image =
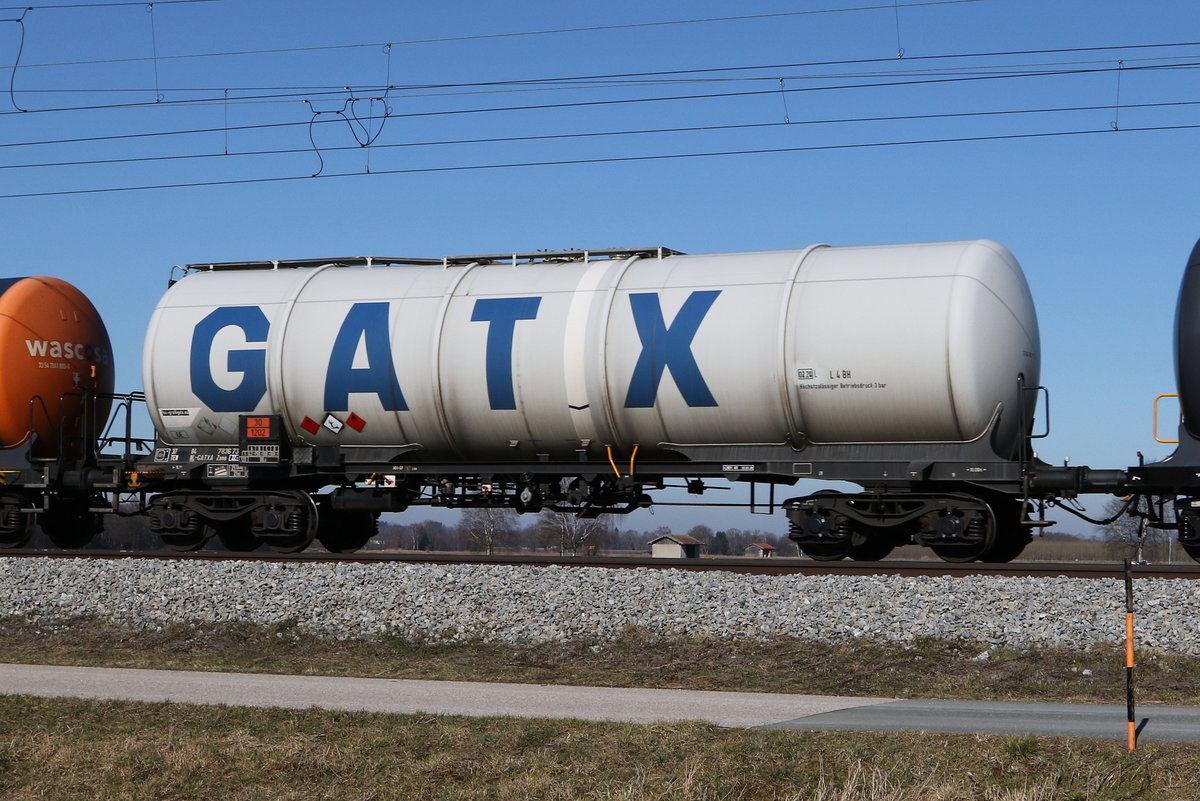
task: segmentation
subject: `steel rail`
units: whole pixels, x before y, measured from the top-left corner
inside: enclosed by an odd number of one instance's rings
[[[661,558],[642,556],[582,556],[568,557],[540,554],[502,554],[490,555],[456,552],[405,552],[363,551],[351,554],[336,554],[319,551],[285,554],[263,551],[250,553],[147,551],[52,551],[15,549],[0,551],[0,557],[44,558],[198,560],[205,561],[259,561],[305,563],[377,563],[384,562],[449,565],[458,564],[592,568],[715,570],[758,575],[823,575],[969,576],[1121,578],[1124,570],[1122,562],[1100,563],[1033,562],[997,564],[991,563],[953,563],[929,561],[891,561],[873,562],[841,561],[825,562],[791,557]],[[1139,578],[1200,579],[1200,564],[1166,565],[1133,565],[1134,576]]]

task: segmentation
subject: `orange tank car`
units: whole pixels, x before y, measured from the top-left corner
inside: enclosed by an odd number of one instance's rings
[[[107,418],[110,402],[103,398],[88,413],[89,421],[84,423],[82,397],[86,389],[105,395],[113,392],[114,368],[110,342],[105,325],[89,299],[71,284],[56,278],[42,276],[0,279],[0,448],[21,445],[34,433],[33,456],[79,455],[82,439],[94,438]]]

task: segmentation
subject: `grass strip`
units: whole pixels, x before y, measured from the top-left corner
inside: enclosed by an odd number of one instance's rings
[[[171,627],[158,631],[124,629],[86,618],[42,626],[17,618],[0,621],[0,661],[17,663],[473,681],[486,681],[949,699],[1124,703],[1124,653],[1112,646],[1083,653],[1049,649],[1021,652],[946,641],[921,641],[908,646],[859,641],[819,645],[780,637],[763,642],[650,637],[633,630],[616,640],[515,646],[490,643],[416,643],[398,638],[341,641],[315,636],[293,626]],[[1139,654],[1138,675],[1140,703],[1200,704],[1200,658],[1165,654]]]
[[[647,725],[281,710],[48,699],[0,697],[0,797],[14,801],[29,799],[271,799],[275,801],[326,799],[690,799],[854,801],[928,801],[932,799],[979,799],[1013,801],[1195,798],[1195,777],[1200,774],[1200,750],[1188,746],[1151,745],[1129,754],[1119,742],[976,736],[729,730],[696,723]]]

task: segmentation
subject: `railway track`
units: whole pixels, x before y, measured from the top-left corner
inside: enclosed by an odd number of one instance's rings
[[[396,552],[368,551],[349,554],[335,554],[319,551],[285,554],[266,552],[243,553],[147,551],[47,551],[15,549],[1,552],[1,556],[28,558],[137,559],[343,563],[393,562],[423,564],[525,565],[607,568],[671,568],[696,571],[718,570],[759,575],[829,575],[974,576],[1115,578],[1123,576],[1123,565],[1119,563],[1068,563],[1036,562],[996,564],[984,563],[952,563],[928,561],[898,561],[867,562],[845,561],[825,562],[796,558],[761,558],[739,557],[688,559],[656,558],[633,556],[588,556],[566,557],[532,554],[505,554],[491,555],[445,552]],[[1200,579],[1200,564],[1163,565],[1151,564],[1132,567],[1136,578]]]

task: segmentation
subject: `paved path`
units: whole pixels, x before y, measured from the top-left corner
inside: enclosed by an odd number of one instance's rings
[[[1120,705],[929,700],[897,700],[826,712],[769,725],[765,727],[804,730],[927,731],[932,732],[1056,736],[1125,740],[1127,736],[1127,708]],[[1143,705],[1137,708],[1140,743],[1151,740],[1200,743],[1200,708]]]
[[[393,713],[427,713],[478,716],[503,716],[565,718],[643,723],[682,720],[701,720],[728,727],[755,727],[880,701],[871,699],[763,693],[746,693],[494,683],[376,679],[0,664],[0,693],[44,696],[293,708],[318,708]]]
[[[376,712],[562,718],[643,723],[662,721],[699,720],[722,726],[805,730],[924,731],[1103,738],[1125,742],[1126,707],[1115,705],[920,700],[571,686],[347,678],[0,664],[0,694],[295,708],[317,708]],[[1143,706],[1138,709],[1142,740],[1200,742],[1200,708]]]

